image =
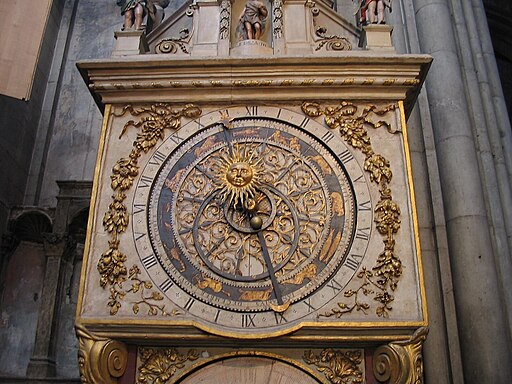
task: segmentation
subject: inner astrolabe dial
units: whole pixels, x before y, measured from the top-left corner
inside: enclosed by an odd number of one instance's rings
[[[251,119],[251,125],[239,118],[228,131],[221,123],[205,129],[187,141],[166,161],[151,197],[157,201],[157,226],[150,225],[154,246],[161,242],[164,252],[155,251],[173,280],[192,296],[208,304],[236,311],[284,311],[290,304],[302,299],[316,290],[335,272],[344,259],[353,229],[353,217],[343,211],[345,199],[354,199],[342,167],[322,144],[305,132],[281,122]]]
[[[278,190],[269,186],[255,191],[255,196],[247,199],[243,202],[236,199],[229,203],[224,200],[221,193],[217,192],[212,193],[204,202],[199,210],[194,223],[193,234],[196,249],[201,259],[210,270],[227,279],[242,282],[254,282],[270,277],[269,266],[264,258],[262,246],[258,236],[258,232],[263,232],[272,265],[273,273],[280,271],[290,260],[298,245],[299,237],[298,225],[299,221],[290,201]],[[214,246],[208,249],[212,241],[205,241],[203,229],[208,226],[211,220],[222,222],[224,230],[219,237],[214,237]],[[229,236],[223,236],[227,232]]]

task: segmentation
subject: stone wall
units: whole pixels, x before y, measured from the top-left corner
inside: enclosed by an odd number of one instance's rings
[[[10,207],[22,204],[35,142],[38,129],[38,123],[47,87],[48,79],[52,64],[55,44],[59,30],[64,0],[54,0],[44,37],[35,75],[31,96],[29,101],[20,100],[0,95],[0,167],[2,171],[2,181],[0,185],[0,236],[5,232]]]
[[[20,372],[25,373],[31,356],[34,343],[34,336],[37,326],[38,313],[40,308],[45,262],[41,244],[26,242],[22,242],[13,254],[11,262],[6,272],[5,287],[1,298],[0,327],[0,345],[10,348],[0,348],[0,374],[20,376]]]

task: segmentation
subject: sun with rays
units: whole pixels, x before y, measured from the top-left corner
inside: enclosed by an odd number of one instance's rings
[[[260,184],[261,176],[263,171],[261,167],[261,159],[255,160],[256,153],[244,144],[236,143],[228,154],[220,157],[221,163],[218,171],[217,178],[221,194],[226,203],[238,205],[246,209],[250,209],[250,206],[256,196],[256,191]]]

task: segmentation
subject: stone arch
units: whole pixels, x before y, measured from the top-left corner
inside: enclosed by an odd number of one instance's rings
[[[11,219],[10,226],[12,234],[19,240],[37,243],[43,243],[43,233],[51,233],[53,225],[52,219],[48,213],[44,211],[35,209],[33,210],[25,210],[21,212],[13,218]]]

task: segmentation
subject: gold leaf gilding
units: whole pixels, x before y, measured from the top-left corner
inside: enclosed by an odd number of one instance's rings
[[[305,114],[311,117],[318,117],[322,115],[327,126],[338,131],[343,139],[352,147],[364,154],[364,169],[369,175],[370,181],[378,185],[381,198],[374,209],[376,216],[374,220],[378,231],[383,237],[384,251],[379,255],[376,265],[369,271],[365,266],[356,276],[362,281],[356,290],[349,290],[344,292],[345,297],[353,301],[349,304],[338,302],[337,307],[319,316],[340,317],[355,310],[364,312],[370,308],[369,304],[361,300],[361,296],[373,295],[373,299],[381,304],[376,308],[376,314],[380,317],[388,317],[394,297],[391,293],[397,289],[399,279],[402,274],[402,265],[400,260],[395,254],[395,243],[394,236],[400,228],[400,207],[393,201],[389,185],[392,179],[392,173],[389,161],[381,155],[375,152],[371,144],[371,140],[365,127],[379,128],[384,127],[391,133],[395,133],[389,124],[384,121],[373,122],[369,114],[383,116],[397,108],[397,104],[391,104],[380,108],[374,105],[368,105],[358,113],[358,106],[350,102],[342,101],[339,105],[322,107],[319,103],[306,102],[302,104],[302,109]]]
[[[104,230],[110,234],[109,248],[100,257],[97,266],[100,277],[100,285],[104,288],[110,285],[110,296],[107,304],[110,308],[110,315],[116,315],[121,307],[121,302],[128,293],[137,294],[140,298],[134,302],[132,307],[133,313],[138,314],[142,307],[147,307],[149,315],[155,315],[159,313],[163,315],[176,315],[176,310],[169,314],[163,306],[156,303],[164,299],[158,291],[151,291],[153,283],[139,279],[140,269],[135,265],[128,272],[124,264],[127,258],[119,248],[120,244],[118,236],[126,231],[129,221],[129,213],[125,202],[126,196],[124,192],[130,189],[139,173],[138,160],[142,154],[150,151],[157,143],[165,138],[165,130],[178,130],[181,126],[181,118],[196,118],[203,112],[196,105],[188,104],[183,109],[174,109],[171,105],[164,103],[157,103],[148,107],[134,108],[130,105],[125,106],[119,114],[114,113],[114,116],[119,117],[124,115],[128,112],[133,116],[141,116],[139,121],[130,120],[124,126],[119,137],[120,139],[129,127],[133,127],[138,129],[132,149],[128,157],[120,158],[112,168],[111,185],[114,194],[106,212],[103,217]],[[128,278],[132,284],[128,289],[123,289],[123,284]]]

